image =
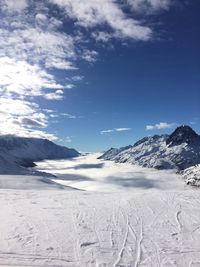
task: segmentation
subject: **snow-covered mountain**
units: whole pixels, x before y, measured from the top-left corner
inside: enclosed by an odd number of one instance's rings
[[[194,186],[198,186],[199,188],[200,184],[200,164],[193,166],[186,169],[181,172],[181,173],[185,179],[186,184],[188,184]]]
[[[34,162],[46,159],[55,159],[70,158],[78,156],[79,154],[75,149],[71,149],[66,147],[60,146],[46,139],[32,138],[25,138],[8,135],[6,136],[0,136],[0,173],[16,173],[20,174],[24,173],[26,174],[31,172],[24,167],[31,167],[35,165]]]
[[[159,169],[173,169],[182,170],[192,166],[200,163],[200,137],[191,127],[187,126],[180,126],[170,135],[157,135],[150,137],[146,137],[140,140],[133,145],[126,148],[115,149],[113,148],[104,153],[100,158],[107,160],[112,160],[123,163],[124,162],[141,165],[141,166]]]

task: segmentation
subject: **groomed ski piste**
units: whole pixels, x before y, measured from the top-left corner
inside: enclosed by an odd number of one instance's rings
[[[38,163],[37,170],[54,173],[57,177],[19,176],[0,176],[0,183],[0,266],[85,266],[89,267],[126,266],[136,267],[143,266],[153,267],[164,266],[196,267],[200,266],[200,196],[198,188],[185,185],[184,178],[171,171],[159,171],[126,164],[115,163],[96,159],[96,155],[87,155],[70,160],[46,161]]]

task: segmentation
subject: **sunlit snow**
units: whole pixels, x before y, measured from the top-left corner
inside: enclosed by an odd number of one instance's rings
[[[159,171],[154,169],[144,168],[136,165],[116,163],[110,161],[98,160],[97,157],[101,154],[89,154],[89,155],[76,158],[69,160],[49,160],[37,163],[37,170],[54,174],[58,177],[54,181],[61,184],[89,191],[110,192],[118,190],[135,191],[147,189],[150,190],[181,190],[185,188],[185,186],[183,178],[172,170]]]

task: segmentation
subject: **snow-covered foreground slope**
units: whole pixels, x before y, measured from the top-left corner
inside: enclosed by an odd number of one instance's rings
[[[65,187],[54,182],[47,177],[36,176],[18,175],[0,175],[0,189],[26,189],[31,190],[29,189],[36,190],[44,190],[63,189],[67,189],[67,187]]]
[[[123,164],[96,159],[98,155],[87,155],[69,160],[46,161],[38,163],[36,170],[49,172],[59,177],[19,176],[0,176],[0,266],[69,267],[165,267],[177,266],[184,267],[188,266],[200,267],[200,195],[197,189],[185,185],[182,177],[170,171],[161,171],[128,164]]]
[[[0,217],[0,265],[9,266],[64,266],[68,267],[85,266],[98,267],[123,266],[167,267],[174,266],[192,266],[196,267],[200,266],[200,197],[199,192],[182,191],[176,192],[147,192],[143,191],[136,193],[98,193],[75,191],[65,191],[57,190],[53,191],[9,190],[0,190]]]

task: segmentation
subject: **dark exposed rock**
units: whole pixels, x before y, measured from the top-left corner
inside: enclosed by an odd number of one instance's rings
[[[161,169],[173,169],[182,170],[194,165],[200,163],[200,137],[191,127],[187,126],[180,126],[170,135],[156,135],[144,138],[135,143],[134,145],[127,148],[112,149],[104,153],[100,158],[107,160],[113,160],[121,163],[125,162],[133,164],[142,165],[140,166]]]
[[[167,139],[166,142],[167,145],[172,146],[181,145],[179,144],[185,143],[189,144],[196,141],[198,138],[200,142],[200,137],[191,127],[183,125],[183,126],[178,127]]]

